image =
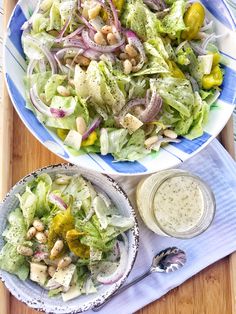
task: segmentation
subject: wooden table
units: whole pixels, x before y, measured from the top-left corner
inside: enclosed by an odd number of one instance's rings
[[[147,306],[137,313],[142,314],[236,314],[236,289],[234,285],[236,282],[236,275],[235,271],[236,259],[235,255],[231,255],[212,265],[195,276],[157,301]],[[40,167],[61,162],[62,160],[43,147],[28,131],[12,108],[12,106],[5,90],[3,96],[4,103],[0,107],[0,200],[12,184],[28,173]],[[38,313],[19,302],[7,292],[2,284],[0,287],[0,314],[33,314]],[[233,135],[233,125],[231,119],[221,134],[221,141],[226,148],[232,155],[234,154]],[[13,8],[15,1],[5,0],[5,19],[7,20]]]

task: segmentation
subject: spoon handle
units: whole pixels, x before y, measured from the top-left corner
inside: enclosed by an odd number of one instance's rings
[[[110,302],[113,297],[118,295],[123,292],[130,287],[142,280],[151,274],[150,268],[149,270],[144,273],[136,278],[126,285],[125,285],[120,288],[114,293],[109,297],[101,304],[99,306],[95,306],[92,310],[95,312],[97,312],[101,310],[106,304]]]

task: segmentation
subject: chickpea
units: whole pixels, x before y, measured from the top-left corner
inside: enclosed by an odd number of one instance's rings
[[[86,132],[87,128],[86,122],[85,121],[83,117],[77,117],[76,119],[76,123],[77,131],[82,135]]]
[[[75,62],[80,65],[83,66],[87,67],[88,65],[89,67],[90,61],[91,60],[81,55],[79,55],[75,58]]]
[[[130,60],[130,61],[132,65],[132,66],[136,66],[137,64],[136,60],[134,58]]]
[[[103,45],[103,46],[107,45],[107,43],[102,33],[100,31],[98,32],[94,35],[94,42],[98,44],[99,45]]]
[[[145,144],[144,142],[146,148],[149,148],[153,145],[158,141],[158,136],[153,136],[145,140]]]
[[[26,256],[32,256],[33,254],[33,250],[31,248],[21,245],[20,244],[17,248],[17,252],[21,255]]]
[[[108,41],[109,45],[113,45],[117,43],[117,40],[114,34],[113,33],[109,33],[107,36],[107,43]]]
[[[44,224],[38,219],[37,219],[33,221],[33,226],[37,231],[42,232],[44,229]]]
[[[132,58],[134,58],[138,56],[138,52],[137,51],[132,45],[128,44],[125,46],[125,52]]]
[[[54,245],[51,251],[51,255],[50,253],[51,258],[55,258],[62,250],[64,246],[64,244],[62,240],[57,240]]]
[[[59,95],[60,94],[62,96],[67,97],[71,95],[69,90],[65,87],[61,85],[57,87],[57,91]]]
[[[103,34],[107,34],[112,33],[112,27],[108,25],[106,25],[102,27],[101,31]]]
[[[173,130],[167,129],[165,130],[164,130],[163,134],[167,137],[171,139],[176,139],[178,136]]]
[[[30,240],[35,236],[37,231],[35,227],[32,227],[28,230],[27,235],[27,239]]]
[[[63,258],[59,261],[58,265],[58,269],[62,269],[66,267],[71,264],[72,260],[71,257],[67,256]]]
[[[37,232],[35,236],[35,237],[39,243],[41,243],[45,244],[47,242],[47,238],[43,232]]]
[[[127,75],[131,73],[132,71],[132,64],[129,60],[125,60],[123,63],[124,71],[125,74]]]

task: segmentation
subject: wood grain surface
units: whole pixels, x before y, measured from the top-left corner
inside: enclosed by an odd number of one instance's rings
[[[226,258],[212,265],[163,297],[159,300],[147,306],[137,313],[139,314],[236,314],[236,256],[232,255],[230,258]],[[0,189],[1,193],[0,198],[6,192],[10,185],[15,183],[23,176],[40,167],[61,162],[62,160],[50,152],[45,148],[33,137],[22,123],[15,112],[12,114],[12,108],[5,90],[3,96],[4,101],[0,108]],[[19,302],[11,295],[9,303],[8,300],[9,295],[1,284],[0,289],[0,314],[34,314],[38,313]],[[233,145],[232,119],[222,134],[221,138],[225,147],[233,155]],[[14,0],[5,0],[4,4],[5,8],[6,19],[8,18],[15,2]]]

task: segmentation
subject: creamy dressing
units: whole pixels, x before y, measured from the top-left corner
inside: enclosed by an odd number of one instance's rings
[[[193,177],[185,176],[179,176],[170,178],[165,181],[161,185],[156,192],[154,199],[153,206],[154,214],[160,226],[166,233],[170,234],[173,232],[185,232],[191,229],[197,225],[201,219],[204,211],[204,199],[203,194],[199,185],[197,181]]]

